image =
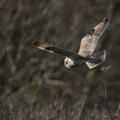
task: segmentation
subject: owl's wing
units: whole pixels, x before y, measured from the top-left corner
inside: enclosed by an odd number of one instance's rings
[[[92,55],[94,51],[96,48],[98,41],[100,37],[103,33],[107,27],[109,23],[110,19],[108,18],[104,18],[101,22],[94,27],[87,35],[82,38],[80,46],[80,50],[79,50],[78,54],[85,57],[88,56]]]
[[[53,53],[57,53],[70,58],[73,59],[77,60],[79,59],[83,59],[85,58],[69,50],[67,50],[58,46],[51,43],[45,42],[35,42],[34,45],[39,49],[47,51]]]

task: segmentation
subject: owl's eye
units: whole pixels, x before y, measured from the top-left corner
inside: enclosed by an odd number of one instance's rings
[[[68,62],[68,61],[66,61],[65,63],[67,66]]]

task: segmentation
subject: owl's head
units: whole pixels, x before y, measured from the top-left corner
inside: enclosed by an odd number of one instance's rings
[[[64,59],[64,61],[65,67],[70,68],[73,66],[74,66],[74,61],[71,59],[67,57]]]

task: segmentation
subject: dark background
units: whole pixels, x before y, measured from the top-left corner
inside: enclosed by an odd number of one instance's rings
[[[109,117],[104,107],[103,83],[104,75],[107,82],[107,88],[109,104],[113,115],[120,117],[119,110],[118,110],[120,102],[120,29],[120,2],[116,0],[53,0],[0,0],[0,119],[3,120],[80,120],[94,120],[107,120]],[[103,74],[99,67],[91,70],[84,64],[76,68],[69,69],[65,68],[63,63],[64,57],[55,54],[51,54],[47,52],[38,50],[33,44],[36,41],[42,41],[46,40],[50,42],[56,43],[65,48],[78,52],[81,38],[93,27],[101,21],[105,17],[111,17],[110,25],[102,36],[96,51],[107,49],[107,58],[104,64],[106,66],[112,66]]]

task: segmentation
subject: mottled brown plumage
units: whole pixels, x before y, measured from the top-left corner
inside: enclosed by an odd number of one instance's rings
[[[107,18],[105,18],[97,25],[86,35],[82,38],[80,46],[80,50],[79,50],[78,54],[85,57],[88,56],[92,55],[97,45],[98,41],[100,37],[103,33],[107,27],[109,23],[109,19]]]

